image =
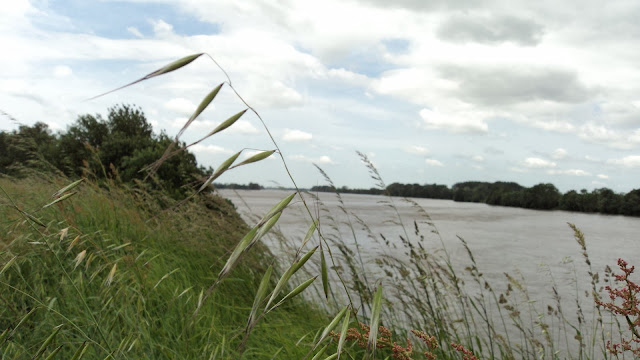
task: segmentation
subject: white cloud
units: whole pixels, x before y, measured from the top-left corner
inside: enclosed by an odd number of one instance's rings
[[[598,174],[597,177],[601,179],[609,179],[609,176],[605,174]]]
[[[133,35],[139,38],[143,38],[144,37],[142,33],[135,27],[127,27],[127,31]]]
[[[259,130],[247,120],[239,120],[231,126],[228,130],[233,133],[245,134],[249,135],[250,134],[255,134],[259,133]]]
[[[295,142],[308,141],[312,139],[312,134],[299,130],[285,129],[282,138],[283,141]]]
[[[188,99],[182,98],[174,98],[164,103],[164,107],[170,110],[177,112],[182,115],[191,115],[196,109],[196,105]],[[214,105],[210,104],[209,108]]]
[[[442,167],[443,165],[443,163],[437,160],[433,159],[425,159],[425,163],[430,166],[435,166]]]
[[[483,162],[484,160],[485,159],[481,156],[479,155],[475,155],[471,157],[471,161],[472,160],[476,162]]]
[[[550,170],[546,172],[551,175],[561,175],[580,176],[591,176],[591,173],[585,171],[580,169],[557,170],[554,169]]]
[[[232,151],[216,145],[209,145],[197,144],[191,147],[189,149],[195,153],[218,154],[229,154],[233,153]]]
[[[567,121],[552,121],[534,120],[529,123],[533,127],[541,129],[548,131],[567,133],[571,132],[575,130],[575,126]]]
[[[149,21],[152,25],[155,36],[158,37],[163,38],[168,37],[173,35],[173,25],[170,24],[161,19],[155,20],[151,19]]]
[[[616,165],[628,168],[633,168],[640,167],[640,155],[631,155],[618,159],[611,159],[607,160],[608,165],[609,164]]]
[[[424,107],[419,113],[423,121],[423,126],[428,129],[434,129],[443,130],[454,133],[473,133],[480,134],[488,132],[488,126],[485,122],[478,118],[478,115],[464,113],[454,114],[445,114],[437,110],[431,110]]]
[[[330,157],[325,155],[315,158],[311,158],[304,155],[296,154],[298,155],[292,155],[288,158],[295,161],[304,162],[322,164],[335,164],[335,163]]]
[[[557,163],[549,161],[543,159],[530,157],[530,158],[525,159],[523,163],[524,166],[528,168],[548,168],[555,167]]]
[[[566,158],[568,156],[568,152],[564,149],[562,148],[558,148],[552,152],[551,157],[554,159],[558,160]]]
[[[294,89],[286,85],[280,81],[266,81],[258,77],[254,79],[254,87],[246,97],[253,103],[260,106],[281,107],[283,108],[301,105],[303,102],[303,96]]]
[[[605,145],[612,148],[619,149],[632,149],[640,145],[640,129],[636,129],[635,131],[618,131],[606,126],[593,123],[588,123],[580,128],[580,131],[578,135],[581,139],[591,142]]]
[[[72,70],[69,66],[60,65],[54,67],[53,72],[54,77],[61,78],[67,77],[71,75],[72,74]]]
[[[366,76],[355,72],[349,71],[343,68],[337,69],[331,69],[327,72],[328,78],[333,78],[344,82],[349,84],[363,87],[367,87],[371,80]],[[370,96],[372,95],[368,94]]]
[[[410,154],[419,155],[427,155],[431,152],[426,148],[421,146],[415,145],[411,145],[403,148],[402,150]]]

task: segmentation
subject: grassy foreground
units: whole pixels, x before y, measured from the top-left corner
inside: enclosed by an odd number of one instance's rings
[[[107,183],[100,185],[85,182],[76,188],[77,194],[66,200],[43,209],[56,191],[69,184],[70,180],[40,175],[18,180],[0,177],[0,240],[0,359],[43,357],[69,359],[82,350],[86,359],[123,358],[192,358],[196,359],[239,358],[237,350],[243,338],[248,316],[263,273],[274,261],[268,249],[258,243],[204,304],[195,318],[194,312],[205,291],[216,279],[230,252],[249,229],[229,202],[210,195],[187,203],[174,210],[160,211],[158,203],[162,196]],[[327,324],[326,316],[300,298],[295,298],[266,316],[252,332],[241,358],[304,358],[315,333]],[[45,225],[30,221],[12,206],[12,202]]]

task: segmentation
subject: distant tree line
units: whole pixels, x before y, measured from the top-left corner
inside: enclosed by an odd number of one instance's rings
[[[126,183],[132,183],[145,177],[147,173],[141,170],[150,165],[161,157],[173,140],[163,132],[154,135],[151,126],[141,109],[133,106],[120,105],[108,109],[108,114],[106,119],[99,115],[82,115],[64,131],[53,133],[45,123],[39,122],[32,126],[20,125],[17,130],[9,132],[0,132],[0,174],[18,176],[28,168],[58,171],[70,177],[91,176],[100,179],[110,177]],[[148,184],[153,187],[163,191],[175,198],[183,197],[189,192],[192,185],[198,182],[212,170],[198,166],[194,155],[188,151],[183,151],[167,159]]]
[[[591,213],[616,214],[635,216],[640,216],[640,189],[633,190],[625,194],[617,193],[610,189],[604,188],[595,189],[590,192],[585,189],[578,191],[572,190],[562,194],[553,184],[547,183],[538,184],[528,188],[513,182],[493,182],[468,181],[454,184],[450,189],[447,185],[429,184],[408,184],[394,183],[387,186],[386,191],[379,189],[350,189],[343,187],[335,189],[329,186],[314,186],[311,191],[337,191],[343,193],[387,194],[393,196],[441,199],[449,199],[460,202],[474,202],[495,205],[544,210],[562,210]]]
[[[220,189],[225,189],[246,190],[261,190],[265,188],[261,185],[256,183],[250,182],[246,185],[242,184],[230,183],[229,184],[225,183],[214,183],[214,187]]]
[[[343,186],[339,188],[335,188],[331,186],[324,185],[320,186],[314,186],[309,190],[312,192],[337,192],[342,193],[365,194],[370,194],[377,195],[384,194],[383,190],[377,188],[363,189],[353,189]]]

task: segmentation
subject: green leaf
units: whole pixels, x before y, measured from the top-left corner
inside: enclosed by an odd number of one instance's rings
[[[316,276],[307,280],[301,284],[289,293],[282,298],[277,304],[272,307],[274,308],[269,309],[268,312],[276,308],[283,303],[288,300],[294,297],[303,291],[309,286],[316,280],[317,276]]]
[[[42,227],[43,227],[47,228],[45,227],[47,226],[34,216],[18,208],[16,208],[19,212],[28,218],[28,219]]]
[[[347,312],[344,318],[342,327],[341,332],[340,338],[339,338],[337,351],[338,357],[337,356],[338,360],[342,351],[348,330],[348,328],[350,320],[350,312]]]
[[[221,281],[231,270],[238,260],[240,256],[244,250],[251,242],[256,235],[259,229],[259,226],[255,226],[245,235],[234,249],[232,253],[223,267],[218,276],[217,282]]]
[[[184,132],[191,124],[208,106],[214,99],[222,87],[224,83],[221,83],[208,94],[201,102],[194,112],[181,129],[176,136],[176,140],[180,139],[179,138]]]
[[[254,322],[257,317],[257,313],[259,305],[264,299],[266,295],[273,268],[272,266],[269,266],[262,279],[255,297],[252,308],[250,314],[247,326],[247,332],[249,332],[251,327],[252,327]]]
[[[148,74],[141,78],[130,83],[91,98],[88,100],[92,100],[97,98],[108,94],[122,89],[152,78],[161,75],[174,71],[178,69],[187,65],[205,53],[199,53],[184,57],[173,62],[159,69]]]
[[[33,360],[37,359],[43,355],[44,351],[47,347],[54,339],[60,330],[62,326],[63,325],[58,325],[55,329],[53,333],[44,341],[36,353],[36,355],[31,359]]]
[[[59,197],[66,192],[74,188],[86,179],[83,178],[83,179],[78,180],[57,191],[57,192],[52,195],[52,198],[57,198]]]
[[[15,256],[7,262],[0,270],[0,275],[1,275],[8,269],[9,269],[16,260],[17,258],[17,256]]]
[[[300,259],[293,264],[293,270],[292,274],[298,271],[308,260],[315,252],[318,248],[320,246],[316,246],[316,247],[307,253]]]
[[[327,266],[325,257],[324,252],[325,251],[321,250],[321,274],[324,293],[325,294],[325,298],[328,300],[329,291],[328,274]]]
[[[240,118],[245,114],[248,109],[245,109],[234,115],[229,118],[220,124],[213,130],[208,134],[202,140],[207,138],[231,126],[232,125]]]
[[[5,339],[8,338],[9,332],[10,334],[9,328],[6,328],[0,335],[0,346],[2,346],[4,342]]]
[[[63,345],[60,345],[45,358],[45,360],[51,360],[55,358],[58,352],[62,349]]]
[[[52,202],[42,207],[42,209],[47,208],[57,203],[65,200],[76,194],[78,192],[71,192],[73,193],[68,193],[59,197]]]
[[[329,345],[330,344],[326,344],[318,353],[316,353],[312,359],[313,360],[319,360],[321,356],[325,353]]]
[[[380,318],[381,307],[382,301],[382,284],[380,284],[373,298],[373,302],[372,311],[370,322],[370,332],[368,344],[368,348],[372,353],[375,357],[375,353],[377,338],[378,326]]]
[[[268,212],[266,213],[260,221],[259,224],[263,224],[267,221],[277,213],[282,211],[291,201],[295,196],[297,193],[295,192],[282,200],[277,204]]]
[[[250,157],[238,164],[233,166],[232,168],[234,168],[251,163],[263,160],[263,159],[267,158],[273,154],[277,150],[272,150],[268,151],[264,151],[254,155]]]
[[[315,350],[324,340],[335,327],[343,317],[348,310],[350,306],[345,306],[334,318],[324,330],[316,344],[313,349]]]
[[[300,247],[298,248],[302,249],[314,234],[317,228],[318,222],[318,220],[314,220],[314,221],[311,226],[310,226]]]
[[[209,178],[200,188],[197,192],[200,192],[210,185],[213,181],[228,169],[231,165],[238,157],[241,153],[243,151],[240,151],[230,157],[221,164],[214,172]]]
[[[88,349],[88,345],[86,341],[76,350],[76,351],[70,360],[77,360],[81,359],[84,354],[87,350]]]

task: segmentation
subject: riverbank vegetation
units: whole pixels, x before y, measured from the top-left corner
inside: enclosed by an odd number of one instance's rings
[[[373,188],[367,189],[350,189],[346,187],[341,187],[336,190],[342,193],[372,194],[379,195],[385,193],[392,196],[420,198],[445,199],[463,202],[485,203],[490,205],[494,205],[544,210],[561,210],[590,213],[598,213],[614,215],[640,216],[640,189],[635,189],[625,194],[615,192],[608,188],[600,188],[589,191],[585,189],[578,191],[572,190],[562,193],[552,184],[546,183],[538,184],[528,188],[513,182],[493,182],[469,181],[454,184],[450,189],[447,185],[429,184],[410,184],[392,183],[384,189]],[[328,186],[314,186],[310,191],[332,191]]]

